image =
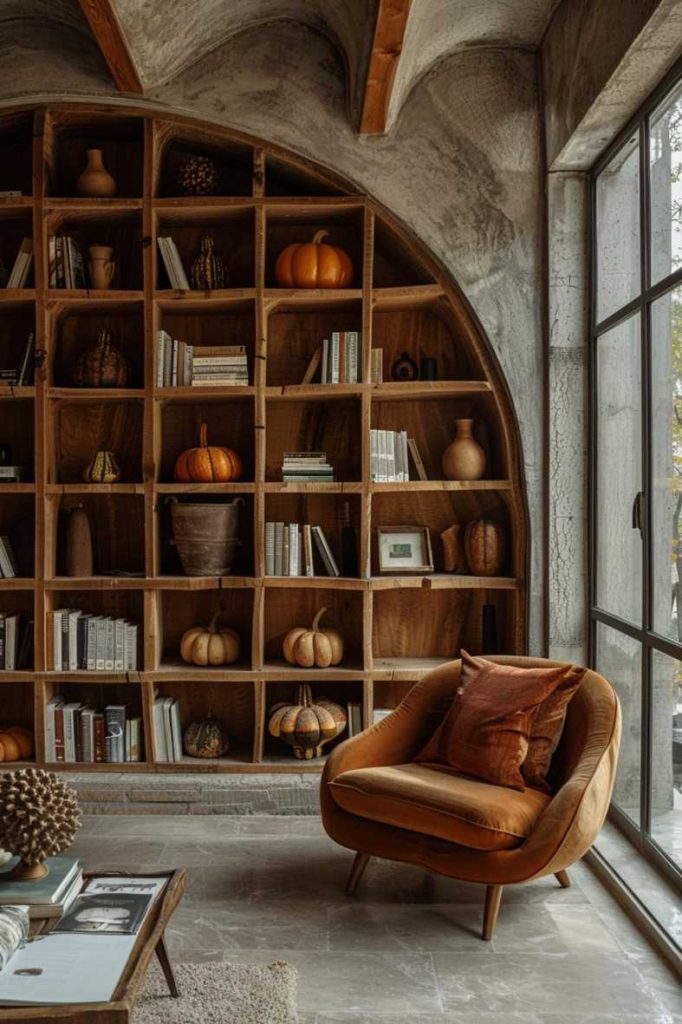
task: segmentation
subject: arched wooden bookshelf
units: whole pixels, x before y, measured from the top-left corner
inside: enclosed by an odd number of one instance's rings
[[[321,761],[300,762],[267,735],[267,716],[272,703],[293,698],[298,680],[308,680],[316,694],[361,705],[364,725],[372,722],[373,709],[394,706],[425,672],[465,648],[481,650],[481,607],[494,605],[501,651],[525,651],[527,518],[517,426],[507,391],[482,331],[456,287],[422,246],[384,208],[325,171],[259,140],[198,122],[119,106],[57,105],[49,108],[13,109],[0,114],[0,190],[20,189],[22,196],[0,198],[0,256],[9,270],[20,238],[33,237],[35,259],[27,288],[0,290],[0,370],[17,362],[27,332],[33,329],[40,358],[33,383],[20,387],[0,383],[0,435],[26,470],[21,482],[0,482],[0,534],[11,534],[21,575],[0,581],[0,611],[34,619],[32,665],[0,673],[0,726],[16,722],[35,729],[38,763],[46,763],[45,708],[54,695],[96,706],[123,702],[144,721],[143,762],[49,766],[107,771],[298,771],[319,769]],[[244,496],[243,542],[231,576],[186,577],[168,540],[165,499],[190,495]],[[64,606],[138,622],[141,644],[139,671],[52,671],[51,611]],[[360,572],[355,578],[265,576],[265,521],[322,523],[337,556],[345,507],[357,532]],[[250,381],[247,387],[156,387],[156,336],[161,327],[197,343],[243,343],[247,349]],[[210,711],[226,721],[232,738],[231,750],[218,761],[158,762],[153,737],[154,694],[178,698],[182,720]],[[274,281],[274,261],[281,248],[322,228],[352,255],[356,275],[351,287],[337,291],[282,289]],[[503,577],[485,578],[445,573],[439,535],[449,524],[491,516],[504,524],[509,547]],[[114,246],[117,270],[109,292],[49,288],[48,239],[57,233]],[[231,288],[208,292],[171,290],[155,243],[160,232],[172,235],[187,266],[208,227],[229,267]],[[208,421],[214,442],[238,448],[246,466],[242,480],[228,485],[176,484],[171,474],[175,457],[194,440],[200,421]],[[281,660],[281,639],[290,626],[307,623],[322,603],[346,638],[346,655],[337,668],[298,670]],[[429,528],[436,571],[429,575],[385,576],[377,571],[375,528],[409,524]],[[179,661],[178,642],[186,627],[208,621],[217,610],[242,634],[242,660],[224,669],[195,668]],[[406,429],[419,446],[429,479],[373,484],[370,471],[370,428]],[[132,377],[124,389],[75,389],[69,377],[76,359],[104,325],[132,362]],[[332,329],[363,332],[360,384],[300,384],[314,348]],[[489,460],[485,479],[473,482],[442,480],[441,453],[454,435],[454,420],[473,415]],[[78,501],[91,517],[97,576],[75,579],[63,575],[63,512]],[[211,155],[220,166],[224,194],[205,198],[180,197],[172,185],[178,161],[193,153]],[[312,437],[336,466],[336,483],[282,483],[281,452],[307,448]],[[103,149],[105,164],[118,183],[116,199],[78,199],[74,185],[92,145]],[[118,484],[83,484],[80,472],[96,447],[109,447],[113,436],[124,475]],[[438,380],[397,383],[390,379],[391,362],[404,350],[437,358]],[[383,348],[383,383],[372,383],[370,349]]]

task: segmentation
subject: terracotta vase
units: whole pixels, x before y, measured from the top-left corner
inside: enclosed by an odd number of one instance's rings
[[[108,290],[111,286],[116,264],[112,258],[113,248],[105,246],[94,245],[88,248],[88,266],[91,288],[99,290]]]
[[[90,148],[87,152],[87,164],[76,183],[77,193],[81,196],[97,198],[108,198],[116,195],[116,184],[113,178],[105,168],[103,162],[102,150]]]
[[[443,548],[443,567],[445,572],[468,573],[468,564],[465,556],[461,524],[455,523],[440,534]]]
[[[464,547],[467,560],[472,574],[479,576],[494,576],[499,575],[504,564],[505,556],[505,532],[502,526],[493,520],[479,519],[471,522],[467,525],[464,536]]]
[[[83,506],[76,506],[69,510],[69,514],[66,534],[65,557],[65,574],[69,577],[89,577],[93,575],[93,551],[91,531],[88,516]]]
[[[456,431],[455,438],[442,454],[442,467],[445,478],[452,480],[479,480],[483,475],[486,468],[486,459],[485,452],[472,435],[473,419],[459,419],[455,421]]]

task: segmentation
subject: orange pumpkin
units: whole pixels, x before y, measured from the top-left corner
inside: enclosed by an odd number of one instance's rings
[[[199,447],[188,449],[181,453],[176,462],[174,470],[174,478],[180,482],[227,482],[239,479],[242,471],[242,463],[236,452],[227,447],[209,446],[207,439],[207,423],[202,423],[200,429]]]
[[[349,287],[353,278],[353,264],[347,253],[341,249],[320,241],[329,234],[326,230],[317,231],[310,243],[295,243],[285,248],[280,254],[276,262],[275,275],[278,285],[290,288],[313,288],[328,289]]]
[[[4,741],[5,736],[11,737],[19,748],[21,759],[26,760],[32,757],[34,753],[34,740],[33,735],[29,730],[22,726],[11,726],[6,729],[3,729],[0,734],[0,740]]]

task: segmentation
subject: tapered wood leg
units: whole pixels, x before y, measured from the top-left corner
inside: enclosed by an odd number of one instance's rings
[[[482,936],[483,940],[489,941],[493,935],[500,907],[503,888],[501,885],[490,885],[486,887],[486,893]]]
[[[353,895],[371,858],[369,854],[357,852],[348,880],[346,888],[347,895]]]
[[[165,944],[165,937],[162,935],[157,945],[155,950],[171,995],[174,998],[179,998],[180,994],[176,982],[172,966]]]
[[[555,876],[561,887],[565,888],[569,888],[571,885],[571,881],[569,876],[567,870],[563,870],[556,873]]]

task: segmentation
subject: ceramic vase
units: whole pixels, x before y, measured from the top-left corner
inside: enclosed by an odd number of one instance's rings
[[[472,432],[473,424],[473,419],[459,419],[455,421],[456,435],[454,439],[444,452],[442,458],[442,467],[445,478],[451,480],[479,480],[483,475],[486,468],[486,459],[485,452],[475,439]]]
[[[104,167],[102,150],[90,148],[87,152],[87,165],[77,180],[76,187],[77,192],[80,196],[96,198],[108,198],[114,196],[116,192],[116,184],[114,179]]]
[[[94,245],[88,248],[88,266],[91,288],[98,290],[108,290],[111,286],[116,264],[112,258],[113,248],[105,246]]]
[[[91,577],[93,573],[93,551],[91,531],[88,516],[83,506],[74,506],[69,512],[66,535],[65,572],[68,577]]]

